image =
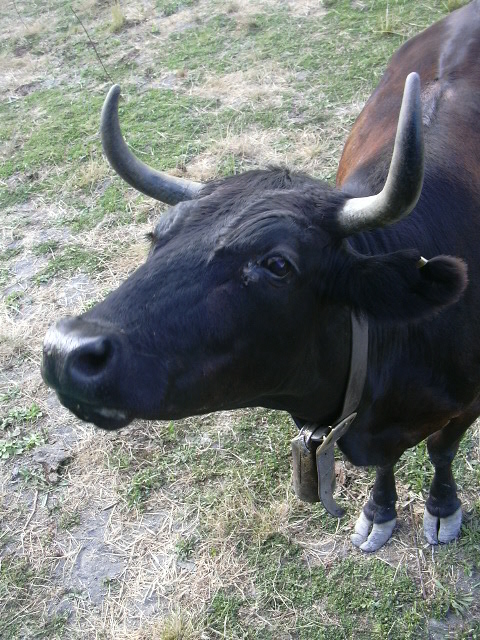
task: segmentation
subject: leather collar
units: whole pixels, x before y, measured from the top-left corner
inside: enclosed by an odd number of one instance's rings
[[[295,492],[299,498],[311,502],[320,500],[328,512],[335,517],[341,517],[345,511],[334,501],[333,494],[335,483],[334,445],[345,434],[356,417],[363,392],[366,377],[368,360],[368,321],[362,317],[357,317],[352,311],[351,316],[351,329],[352,333],[350,367],[348,380],[342,410],[338,419],[328,426],[322,426],[317,423],[310,423],[293,418],[300,430],[299,434],[292,442],[294,481]]]
[[[332,430],[338,427],[345,419],[350,418],[349,426],[357,414],[356,412],[362,396],[367,373],[368,357],[368,321],[364,316],[359,317],[352,311],[350,319],[351,321],[351,349],[349,375],[342,408],[340,415],[328,428]],[[314,426],[318,428],[322,428],[319,423],[311,423],[292,416],[295,423],[299,429],[303,429],[308,425],[310,429]],[[312,430],[312,438],[315,431],[316,430]]]

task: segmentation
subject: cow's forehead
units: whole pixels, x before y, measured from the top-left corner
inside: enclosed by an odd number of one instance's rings
[[[333,189],[320,182],[316,183],[314,191],[311,184],[304,188],[278,189],[229,190],[224,188],[230,184],[231,178],[226,185],[221,185],[214,191],[203,197],[193,200],[182,202],[169,209],[158,221],[155,231],[159,236],[168,231],[175,226],[190,226],[197,227],[201,225],[212,227],[216,225],[220,228],[224,226],[231,226],[244,220],[252,220],[259,221],[265,217],[282,217],[293,216],[298,219],[310,217],[312,213],[311,209],[323,204],[338,206],[343,202],[344,197]]]
[[[178,258],[201,252],[209,263],[216,255],[226,253],[245,254],[245,258],[250,259],[280,246],[289,247],[295,253],[301,238],[305,241],[305,230],[310,226],[304,213],[286,208],[272,208],[279,204],[262,198],[262,202],[254,202],[244,206],[218,209],[213,206],[211,211],[206,212],[203,203],[192,202],[185,206],[178,205],[164,215],[157,223],[153,239],[157,248],[164,247],[168,253],[174,252]]]
[[[211,186],[207,185],[203,196],[180,203],[168,210],[157,222],[153,236],[156,250],[165,255],[164,250],[176,261],[194,254],[203,255],[203,261],[210,262],[219,252],[232,251],[250,258],[253,251],[257,256],[263,251],[270,251],[276,246],[290,247],[294,253],[298,247],[298,243],[302,243],[302,253],[306,253],[311,242],[316,242],[317,249],[331,241],[332,223],[335,213],[345,200],[345,196],[328,185],[313,179],[306,180],[301,176],[287,184],[275,185],[271,183],[278,172],[274,170],[270,172],[258,172],[261,177],[270,179],[257,184],[255,180],[259,176],[254,172],[247,178],[242,173]]]
[[[275,209],[262,212],[245,211],[235,219],[231,219],[228,224],[223,225],[221,231],[215,239],[215,251],[231,250],[241,252],[249,249],[268,250],[281,243],[285,245],[296,245],[299,237],[307,225],[302,217],[287,209]]]

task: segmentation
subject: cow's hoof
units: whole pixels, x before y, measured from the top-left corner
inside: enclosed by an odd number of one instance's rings
[[[351,537],[351,542],[365,552],[374,552],[381,548],[390,538],[396,523],[396,518],[380,524],[375,524],[365,516],[363,510],[355,525],[355,532]]]
[[[425,506],[423,523],[424,527],[424,534],[429,544],[436,545],[439,543],[447,543],[452,541],[458,537],[460,532],[462,521],[462,511],[460,506],[451,516],[443,518],[431,515]]]

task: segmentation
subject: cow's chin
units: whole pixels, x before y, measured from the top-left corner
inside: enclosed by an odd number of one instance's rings
[[[67,396],[57,393],[58,398],[63,405],[83,421],[91,423],[100,428],[107,430],[116,430],[126,426],[134,419],[134,416],[124,411],[98,406],[90,405],[76,400]]]

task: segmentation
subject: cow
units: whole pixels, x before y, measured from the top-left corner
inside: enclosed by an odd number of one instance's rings
[[[118,174],[137,190],[172,206],[153,229],[148,259],[117,289],[81,316],[63,318],[48,330],[44,343],[42,376],[73,414],[104,429],[119,429],[136,418],[170,420],[215,411],[260,406],[289,412],[301,430],[293,445],[297,494],[308,500],[321,499],[331,514],[341,515],[333,497],[333,442],[354,465],[376,467],[376,480],[355,527],[351,542],[364,551],[377,551],[391,536],[396,520],[394,466],[404,451],[426,439],[434,474],[424,511],[424,533],[429,544],[447,543],[459,535],[463,515],[451,467],[462,436],[480,413],[480,259],[480,0],[473,1],[405,43],[392,58],[385,73],[353,127],[339,163],[336,187],[285,168],[258,169],[202,184],[166,175],[138,161],[123,140],[118,119],[119,86],[111,88],[102,110],[101,133],[105,155]]]

